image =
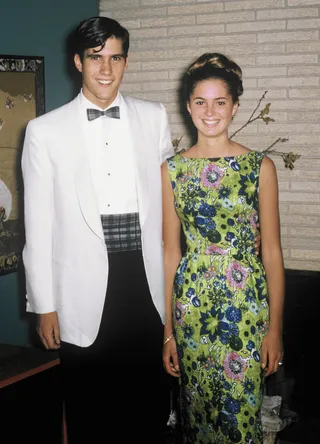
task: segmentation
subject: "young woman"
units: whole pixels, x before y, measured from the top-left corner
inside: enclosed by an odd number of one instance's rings
[[[284,271],[280,237],[277,178],[274,163],[261,152],[251,150],[229,139],[228,128],[239,106],[239,98],[243,92],[241,68],[223,54],[205,53],[188,68],[185,84],[187,107],[198,135],[196,144],[186,151],[169,158],[162,166],[163,198],[163,233],[165,261],[167,318],[165,328],[163,358],[164,366],[169,374],[181,377],[183,425],[186,442],[203,444],[242,443],[263,444],[263,433],[260,416],[264,378],[277,371],[282,355],[282,323],[284,296]],[[262,260],[254,253],[254,236],[258,223],[261,230]],[[180,243],[181,225],[186,239],[187,249],[182,257]]]

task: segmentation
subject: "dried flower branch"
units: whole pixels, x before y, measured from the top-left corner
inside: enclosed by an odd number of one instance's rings
[[[262,120],[267,125],[272,122],[276,120],[268,116],[270,112],[271,103],[267,103],[265,106],[255,118],[254,116],[259,108],[266,95],[268,91],[265,91],[261,97],[256,107],[249,118],[247,122],[230,136],[230,139],[251,123],[257,120]],[[279,151],[274,150],[270,149],[280,142],[283,143],[288,141],[289,139],[286,137],[283,138],[279,137],[267,148],[261,152],[281,156],[287,169],[288,167],[291,171],[294,167],[294,162],[302,156],[292,152],[287,153]]]
[[[274,122],[275,120],[269,117],[264,117],[270,112],[270,108],[271,104],[269,103],[265,105],[264,109],[260,112],[258,116],[254,117],[253,117],[259,108],[262,101],[265,97],[267,93],[267,91],[265,91],[251,115],[246,123],[232,134],[229,139],[231,139],[244,128],[250,124],[251,123],[259,119],[262,119],[267,125],[271,122]]]
[[[294,162],[301,157],[301,155],[291,152],[287,153],[281,152],[275,150],[271,150],[271,147],[273,147],[276,143],[281,142],[285,142],[289,139],[287,138],[281,138],[279,137],[270,147],[263,151],[264,152],[271,153],[275,155],[278,155],[282,157],[285,164],[285,167],[290,169],[291,171],[294,167]]]
[[[182,136],[178,139],[176,139],[172,140],[172,144],[176,152],[178,148],[183,136]]]

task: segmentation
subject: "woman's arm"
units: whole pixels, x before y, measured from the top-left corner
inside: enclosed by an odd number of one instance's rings
[[[163,361],[166,371],[173,376],[180,376],[178,360],[175,340],[173,336],[172,313],[172,298],[174,278],[178,266],[182,256],[181,251],[180,236],[181,226],[180,221],[176,213],[174,203],[174,197],[166,162],[161,166],[162,180],[162,191],[163,213],[163,231],[164,253],[165,290],[166,298],[166,321],[164,329],[164,338]]]
[[[283,311],[285,292],[285,288],[284,269],[280,235],[279,203],[278,198],[278,183],[276,171],[273,161],[266,156],[262,162],[260,175],[259,192],[259,214],[261,231],[262,251],[262,260],[266,273],[267,286],[269,298],[269,314],[270,316],[269,329],[264,339],[262,347],[262,367],[267,369],[265,375],[267,376],[277,371],[279,363],[282,357],[282,331]]]

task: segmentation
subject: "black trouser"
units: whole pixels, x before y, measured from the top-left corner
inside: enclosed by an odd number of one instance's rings
[[[136,441],[140,443],[163,443],[162,435],[167,422],[170,410],[169,384],[171,377],[165,374],[162,363],[163,327],[158,313],[152,301],[147,283],[141,251],[131,251],[109,254],[109,276],[107,294],[99,334],[93,345],[84,349],[67,343],[62,343],[61,352],[61,365],[64,382],[65,403],[68,434],[68,444],[117,442],[121,444]],[[111,440],[111,435],[117,438]]]

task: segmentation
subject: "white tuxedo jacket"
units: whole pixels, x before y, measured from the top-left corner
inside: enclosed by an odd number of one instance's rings
[[[86,347],[93,343],[98,333],[105,298],[108,279],[108,259],[100,217],[95,198],[85,141],[80,122],[80,101],[78,96],[68,104],[30,121],[27,128],[22,157],[22,169],[24,184],[26,242],[22,253],[26,275],[27,311],[41,313],[57,311],[61,337],[63,341]],[[161,163],[173,153],[173,149],[166,111],[162,104],[127,97],[123,97],[130,123],[134,152],[139,213],[142,235],[142,251],[148,283],[152,297],[163,323],[165,322],[165,302],[162,235]]]

